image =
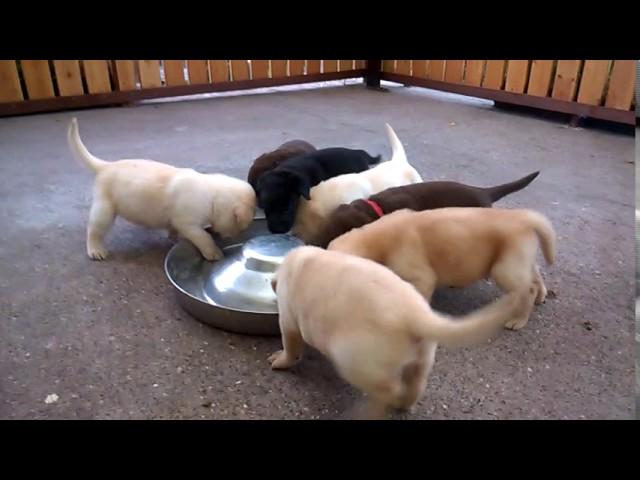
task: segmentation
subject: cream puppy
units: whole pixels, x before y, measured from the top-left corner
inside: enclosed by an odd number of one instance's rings
[[[339,205],[349,203],[357,199],[366,198],[387,188],[422,182],[420,175],[408,162],[403,146],[392,128],[389,124],[385,124],[387,136],[392,147],[392,159],[368,170],[358,173],[341,175],[322,182],[310,190],[310,200],[301,199],[296,215],[296,220],[291,232],[308,243],[313,243],[328,217]]]
[[[328,249],[344,252],[373,260],[388,267],[405,280],[412,283],[429,302],[436,287],[464,287],[490,276],[503,291],[510,292],[535,286],[537,294],[536,303],[544,302],[547,291],[535,261],[539,244],[548,264],[552,264],[555,257],[555,233],[551,224],[544,216],[531,210],[490,208],[444,208],[434,210],[417,212],[406,210],[396,211],[360,228],[354,229],[329,243]],[[528,321],[530,310],[521,316],[512,318],[506,325],[509,329],[522,329]]]
[[[367,395],[368,405],[365,415],[374,419],[385,415],[388,408],[408,409],[418,401],[425,389],[428,376],[433,365],[438,344],[449,346],[471,345],[484,341],[499,330],[511,317],[521,315],[533,303],[535,291],[532,287],[506,295],[496,302],[455,320],[432,310],[426,300],[409,284],[385,267],[367,259],[310,246],[295,248],[285,258],[272,283],[278,299],[279,321],[284,349],[269,356],[272,369],[284,369],[292,366],[301,358],[304,343],[310,345],[327,357],[344,379]]]
[[[187,168],[178,168],[151,160],[131,159],[108,162],[97,158],[88,151],[80,139],[77,120],[73,118],[68,129],[68,143],[77,160],[96,175],[87,233],[87,255],[95,260],[106,259],[108,252],[103,243],[103,239],[118,215],[135,224],[156,229],[167,229],[171,238],[179,234],[193,243],[205,258],[210,261],[222,258],[223,254],[205,228],[209,226],[222,237],[233,237],[248,227],[254,218],[256,200],[254,191],[247,182],[220,174],[202,174]]]

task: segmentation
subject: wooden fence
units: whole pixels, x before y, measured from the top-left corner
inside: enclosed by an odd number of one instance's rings
[[[0,116],[102,105],[122,104],[142,99],[275,86],[360,77],[364,76],[365,60],[0,60]]]
[[[484,98],[505,103],[539,108],[567,113],[578,116],[598,118],[630,124],[635,123],[634,107],[636,60],[384,60],[381,65],[381,79]]]
[[[365,77],[370,86],[386,80],[494,100],[501,103],[527,106],[567,113],[579,117],[591,117],[631,124],[635,123],[635,60],[337,60],[0,60],[0,116],[105,105],[124,104],[143,99],[265,87],[352,78]]]

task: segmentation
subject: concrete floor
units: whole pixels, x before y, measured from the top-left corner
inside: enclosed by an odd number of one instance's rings
[[[386,94],[348,85],[344,87],[40,115],[0,119],[0,283],[0,418],[75,419],[264,419],[333,418],[349,408],[360,395],[339,379],[328,362],[314,351],[292,372],[271,372],[265,358],[280,346],[279,339],[233,335],[204,326],[179,310],[161,264],[170,244],[162,232],[150,232],[119,220],[106,242],[112,256],[104,263],[92,262],[85,255],[84,231],[90,203],[92,177],[72,160],[66,142],[67,123],[74,114],[79,117],[82,136],[89,148],[102,158],[147,157],[208,172],[222,172],[244,178],[252,158],[288,139],[303,138],[319,146],[351,146],[386,155],[390,152],[384,133],[384,121],[390,122],[403,142],[409,158],[426,180],[449,179],[485,186],[512,180],[539,169],[543,172],[527,189],[501,201],[500,206],[536,208],[550,217],[559,236],[557,265],[542,268],[548,286],[557,296],[535,310],[526,330],[504,333],[487,345],[459,350],[441,348],[423,400],[407,419],[626,419],[634,416],[634,265],[633,252],[634,137],[588,129],[571,129],[562,123],[492,108],[487,102],[448,100],[425,90],[397,88]],[[480,284],[461,291],[438,292],[434,307],[456,315],[486,303],[498,295],[494,286]]]

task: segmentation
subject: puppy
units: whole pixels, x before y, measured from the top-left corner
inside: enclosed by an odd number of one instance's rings
[[[408,209],[418,211],[449,207],[491,207],[493,203],[507,195],[525,188],[538,176],[539,172],[535,172],[527,176],[509,183],[487,188],[476,187],[454,182],[441,181],[437,182],[425,182],[387,189],[372,196],[367,200],[360,199],[347,204],[341,205],[331,213],[324,227],[315,239],[307,239],[307,243],[311,243],[325,248],[332,240],[351,230],[372,222],[384,215],[400,209]]]
[[[280,145],[277,149],[260,155],[253,163],[249,170],[247,179],[249,184],[255,189],[257,188],[257,181],[260,176],[266,172],[276,167],[286,160],[297,156],[302,155],[316,151],[315,147],[307,142],[300,140],[293,140]]]
[[[344,148],[326,148],[307,154],[288,159],[275,168],[261,175],[257,182],[257,190],[258,202],[265,214],[269,230],[273,233],[284,233],[290,230],[294,221],[300,197],[309,198],[311,188],[324,180],[343,174],[367,170],[369,166],[379,162],[381,156],[373,157],[363,150],[356,150]]]
[[[249,184],[241,180],[219,174],[202,174],[187,168],[178,168],[154,161],[133,159],[108,162],[97,158],[88,151],[80,139],[77,120],[73,118],[68,130],[68,142],[72,152],[79,162],[94,173],[96,177],[87,233],[87,255],[95,260],[106,259],[108,252],[103,243],[103,239],[118,215],[131,222],[154,229],[167,229],[171,238],[179,234],[193,243],[207,260],[221,259],[223,254],[210,235],[204,229],[209,225],[214,232],[225,238],[236,236],[251,224],[255,211],[255,193]]]
[[[435,287],[464,287],[490,276],[503,291],[510,292],[536,285],[536,304],[544,302],[547,291],[535,261],[539,243],[548,265],[552,264],[555,257],[555,233],[551,224],[544,216],[534,211],[519,209],[457,208],[453,207],[419,212],[399,210],[363,227],[354,229],[332,241],[327,249],[362,256],[387,266],[405,280],[413,284],[429,302]],[[528,321],[530,311],[524,315],[511,319],[505,326],[514,330],[523,328]]]
[[[322,228],[326,225],[329,215],[340,205],[352,202],[357,199],[366,198],[387,188],[422,182],[420,175],[408,162],[404,148],[391,126],[386,124],[386,131],[392,150],[392,159],[368,170],[357,174],[342,175],[323,182],[311,190],[310,197],[300,203],[292,233],[308,243],[313,242]]]
[[[383,266],[362,258],[309,246],[295,248],[285,258],[272,282],[278,300],[279,322],[284,349],[271,355],[269,361],[273,369],[285,369],[291,367],[301,358],[305,342],[328,358],[343,378],[368,396],[367,416],[377,418],[386,414],[387,408],[408,409],[419,400],[426,386],[428,376],[433,365],[438,344],[449,346],[464,346],[482,342],[498,331],[511,317],[520,315],[532,305],[535,291],[532,287],[506,295],[493,304],[455,320],[432,310],[427,302],[411,285]]]

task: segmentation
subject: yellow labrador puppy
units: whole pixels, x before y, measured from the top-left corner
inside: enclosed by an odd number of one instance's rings
[[[344,379],[367,395],[367,407],[359,417],[378,418],[385,416],[389,408],[408,409],[419,400],[426,386],[428,376],[433,365],[438,344],[449,346],[471,345],[485,340],[502,328],[507,320],[527,310],[533,302],[535,291],[533,287],[506,295],[496,302],[458,319],[454,319],[434,311],[414,287],[383,266],[363,258],[310,246],[295,248],[285,258],[272,283],[278,299],[279,321],[284,349],[269,356],[272,369],[284,369],[292,366],[301,358],[304,343],[311,345],[329,359]]]
[[[338,206],[363,198],[367,198],[372,195],[388,188],[422,182],[422,178],[418,173],[409,163],[403,146],[392,128],[389,124],[385,124],[387,134],[392,150],[392,159],[360,173],[340,175],[322,182],[310,190],[310,200],[301,199],[296,215],[296,220],[291,232],[307,243],[314,243],[320,231],[323,227],[328,217]]]
[[[248,227],[253,220],[256,202],[255,193],[247,182],[220,174],[202,174],[187,168],[178,168],[151,160],[131,159],[108,162],[97,158],[88,151],[80,139],[77,120],[73,118],[68,129],[68,143],[76,159],[95,174],[94,191],[87,232],[87,255],[94,260],[106,259],[108,252],[103,243],[103,239],[118,215],[131,222],[154,229],[167,229],[171,238],[179,234],[193,243],[207,260],[221,259],[223,254],[205,228],[209,226],[222,237],[233,237]]]
[[[544,302],[547,291],[535,261],[539,244],[547,262],[551,266],[555,257],[555,233],[551,224],[545,217],[534,211],[521,209],[475,208],[445,208],[418,212],[406,210],[399,210],[363,227],[351,231],[335,239],[329,244],[328,249],[349,253],[370,259],[387,266],[405,280],[412,283],[429,302],[436,287],[464,287],[485,278],[492,278],[500,288],[507,292],[528,288],[533,284],[537,290],[536,303]],[[506,328],[519,329],[525,327],[530,314],[529,310],[519,317],[514,317],[506,324]]]

